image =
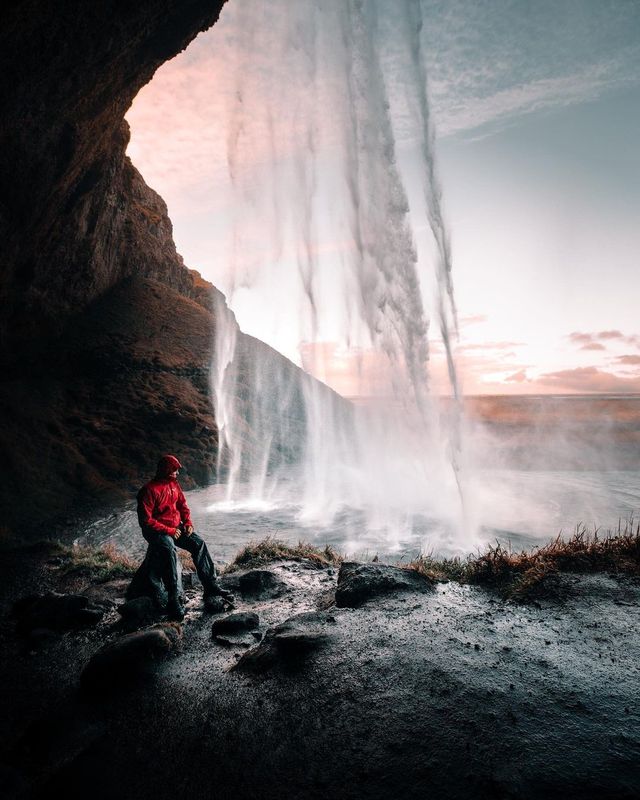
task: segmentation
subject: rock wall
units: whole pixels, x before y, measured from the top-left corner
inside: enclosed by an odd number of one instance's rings
[[[197,34],[215,23],[224,0],[98,0],[88,3],[77,0],[15,0],[6,7],[0,32],[0,377],[0,462],[2,466],[0,531],[39,536],[55,533],[55,520],[134,498],[136,489],[153,474],[158,456],[165,452],[176,452],[185,466],[181,480],[186,489],[214,480],[219,439],[209,386],[217,290],[185,265],[176,251],[165,202],[147,185],[125,154],[129,135],[124,116],[136,94],[162,63],[184,49]],[[299,369],[259,341],[240,336],[241,373],[255,363],[276,361],[293,383],[302,377]],[[294,457],[301,443],[273,435],[281,451]],[[244,422],[249,442],[257,434]],[[297,421],[301,410],[291,408]]]
[[[135,3],[111,0],[86,3],[79,0],[9,2],[0,32],[0,232],[1,249],[0,300],[3,311],[0,321],[0,364],[18,363],[34,341],[60,333],[67,319],[123,279],[134,274],[155,279],[189,297],[202,298],[196,275],[186,270],[172,240],[172,230],[164,202],[144,182],[125,154],[129,133],[123,118],[138,90],[151,79],[157,67],[183,49],[201,31],[215,23],[223,0],[140,0]]]

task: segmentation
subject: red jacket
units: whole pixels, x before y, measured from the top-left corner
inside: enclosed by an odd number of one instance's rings
[[[186,525],[192,525],[189,509],[183,492],[177,480],[170,478],[155,478],[141,488],[137,496],[138,504],[137,508],[139,524],[144,529],[173,536],[177,527],[182,523]]]

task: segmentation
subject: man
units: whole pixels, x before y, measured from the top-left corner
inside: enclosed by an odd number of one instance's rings
[[[217,603],[212,598],[220,597],[231,606],[234,596],[218,584],[214,565],[204,541],[194,531],[190,513],[184,494],[177,480],[178,472],[182,465],[174,455],[165,455],[159,461],[155,478],[143,486],[138,493],[138,518],[144,538],[149,544],[150,575],[152,584],[156,585],[159,578],[168,592],[167,612],[170,619],[181,621],[185,615],[180,574],[178,567],[176,546],[186,550],[191,554],[199,578],[204,588],[204,601],[206,610],[214,610]]]

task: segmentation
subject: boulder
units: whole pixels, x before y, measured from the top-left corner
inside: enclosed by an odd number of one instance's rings
[[[118,612],[122,618],[121,624],[122,629],[131,632],[140,628],[148,626],[157,620],[158,615],[158,611],[154,603],[149,597],[143,596],[126,602],[118,607]]]
[[[106,690],[119,688],[145,673],[149,672],[155,664],[176,648],[182,635],[181,625],[174,623],[161,623],[144,630],[127,634],[103,647],[90,659],[81,676],[81,684],[84,689],[93,690]]]
[[[88,598],[84,595],[50,593],[43,595],[32,595],[17,602],[13,609],[13,613],[17,620],[17,627],[19,632],[26,633],[35,629],[42,628],[60,631],[85,626],[96,625],[103,617],[104,609],[90,605]]]
[[[287,589],[287,585],[270,570],[262,569],[255,569],[247,572],[240,576],[238,582],[240,592],[244,598],[263,599],[269,599],[281,596]]]
[[[217,644],[229,647],[239,647],[245,649],[255,645],[261,638],[261,633],[257,630],[259,623],[259,616],[252,612],[236,612],[228,615],[221,619],[215,621],[212,626],[212,635]]]
[[[245,653],[234,668],[256,673],[265,672],[280,663],[287,667],[294,668],[302,666],[310,655],[327,644],[332,636],[327,628],[329,624],[335,623],[335,617],[324,612],[306,612],[295,616],[268,630],[260,644]]]
[[[215,636],[219,634],[235,633],[241,631],[253,630],[259,626],[259,615],[253,612],[236,612],[228,615],[213,622],[212,627],[212,634]]]
[[[433,580],[412,570],[376,563],[344,562],[340,568],[335,596],[337,606],[354,608],[360,606],[370,599],[383,595],[395,594],[403,592],[415,592],[426,593],[432,591],[435,584]]]
[[[229,608],[229,603],[220,596],[214,596],[207,598],[205,605],[205,609],[208,613],[213,614],[217,614],[222,613]]]

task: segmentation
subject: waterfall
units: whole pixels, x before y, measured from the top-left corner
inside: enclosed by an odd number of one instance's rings
[[[231,308],[251,325],[260,321],[263,338],[295,359],[305,372],[280,359],[267,346],[240,335],[235,315],[222,303],[216,311],[216,344],[212,380],[219,431],[219,474],[226,484],[227,500],[293,503],[304,521],[329,524],[346,507],[362,516],[365,526],[382,530],[400,544],[418,526],[428,541],[468,548],[471,534],[464,514],[460,394],[451,346],[457,334],[450,238],[445,221],[434,147],[434,126],[428,99],[420,0],[237,0],[227,5],[219,25],[228,56],[226,132],[230,206],[233,214],[227,260],[218,280]],[[452,401],[442,404],[431,385],[430,319],[435,319]],[[310,375],[333,385],[345,380],[359,401],[352,405]]]

